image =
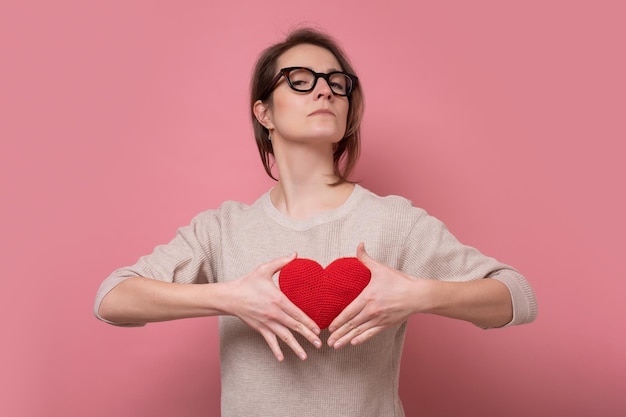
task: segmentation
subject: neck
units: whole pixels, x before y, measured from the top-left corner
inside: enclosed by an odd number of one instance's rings
[[[330,185],[338,180],[334,174],[332,148],[327,146],[313,149],[309,146],[294,145],[287,151],[281,146],[273,148],[279,173],[279,180],[277,185],[270,193],[272,202],[277,209],[288,216],[297,219],[305,219],[322,212],[338,208],[345,202],[352,192],[354,185],[350,183],[344,183],[334,186]]]
[[[272,202],[277,209],[284,214],[292,218],[302,220],[309,218],[317,214],[335,209],[344,204],[351,194],[354,188],[353,183],[343,183],[339,185],[332,186],[325,184],[316,184],[312,183],[308,184],[284,182],[279,180],[277,186],[271,191],[270,195]]]

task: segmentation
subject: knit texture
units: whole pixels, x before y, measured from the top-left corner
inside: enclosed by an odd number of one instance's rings
[[[361,292],[369,282],[371,277],[371,271],[356,258],[339,258],[325,268],[318,263],[309,259],[297,258],[281,269],[279,277],[279,286],[286,296],[306,314],[317,323],[321,330],[328,328],[330,324]]]
[[[529,322],[535,319],[537,309],[534,293],[525,278],[511,267],[460,243],[440,221],[398,196],[380,197],[357,185],[348,200],[340,207],[303,220],[294,220],[284,215],[273,206],[267,192],[252,205],[226,201],[219,209],[200,213],[167,244],[156,247],[152,254],[142,257],[132,266],[116,270],[102,284],[96,298],[95,311],[108,291],[128,277],[141,276],[180,284],[226,282],[240,279],[259,265],[294,252],[325,266],[338,258],[355,256],[358,244],[363,241],[368,254],[375,260],[414,277],[456,282],[492,277],[506,284],[512,296],[514,313],[511,325]],[[362,344],[355,346],[347,345],[337,351],[325,345],[318,349],[296,334],[309,359],[302,361],[285,345],[281,345],[286,359],[281,363],[275,359],[263,337],[236,317],[220,316],[221,397],[222,417],[289,417],[400,417],[404,415],[398,392],[399,373],[406,323],[386,329]],[[325,343],[329,333],[325,329],[320,336]]]

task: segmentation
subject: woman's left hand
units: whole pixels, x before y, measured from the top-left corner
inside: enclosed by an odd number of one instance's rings
[[[365,251],[364,244],[360,243],[357,248],[357,257],[371,272],[371,281],[364,289],[333,321],[329,327],[331,334],[328,340],[328,346],[338,348],[349,343],[355,345],[363,342],[385,329],[403,322],[411,315],[421,310],[420,305],[420,299],[424,300],[424,288],[429,280],[415,278],[375,261]]]

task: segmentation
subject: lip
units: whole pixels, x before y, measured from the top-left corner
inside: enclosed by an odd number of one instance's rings
[[[330,115],[335,116],[334,112],[328,109],[319,109],[309,114],[309,116],[320,115]]]

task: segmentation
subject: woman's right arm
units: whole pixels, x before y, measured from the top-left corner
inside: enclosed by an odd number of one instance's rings
[[[283,340],[302,360],[306,359],[306,353],[293,335],[293,331],[300,333],[316,347],[320,348],[319,330],[315,322],[290,301],[274,284],[271,277],[294,258],[296,254],[275,259],[259,266],[239,280],[223,283],[195,284],[182,284],[141,277],[126,278],[107,293],[101,301],[97,312],[99,317],[114,324],[138,324],[186,318],[222,315],[230,315],[238,317],[251,327],[261,333],[277,359],[281,362],[284,358],[277,339]]]
[[[206,300],[213,300],[212,296],[201,302],[205,291],[215,291],[203,288],[205,283],[217,283],[213,266],[220,255],[218,246],[220,227],[218,217],[214,211],[206,211],[194,217],[189,225],[179,228],[175,236],[169,243],[155,247],[152,253],[139,259],[134,265],[118,269],[102,282],[96,294],[94,313],[98,318],[115,325],[141,325],[150,322],[219,314],[206,305]],[[183,284],[198,284],[196,288],[188,288]]]
[[[228,293],[225,283],[203,284],[182,284],[141,277],[130,277],[115,286],[101,301],[98,312],[99,317],[113,324],[141,324],[187,318],[219,315],[225,313],[219,302],[225,300],[224,292]]]

